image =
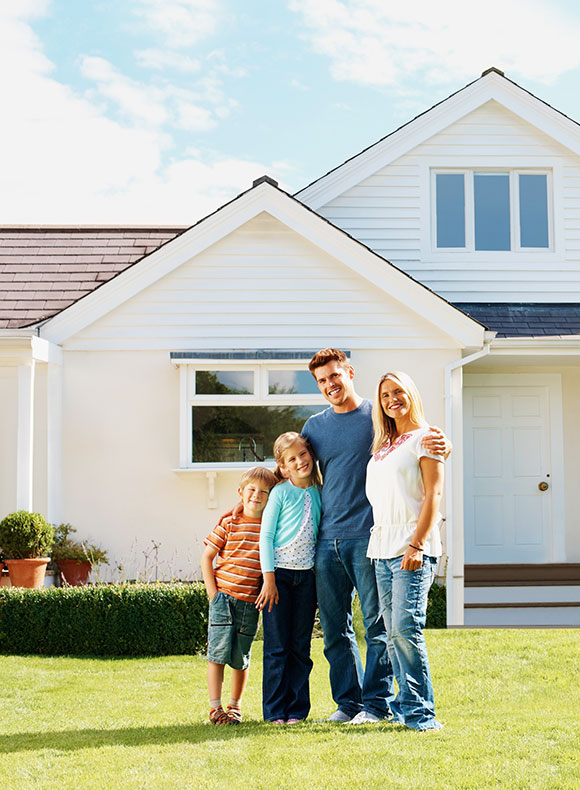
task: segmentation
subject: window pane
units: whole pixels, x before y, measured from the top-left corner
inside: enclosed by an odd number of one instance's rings
[[[219,395],[229,395],[250,394],[254,394],[254,375],[253,371],[196,371],[195,380],[196,394]]]
[[[260,463],[266,460],[273,460],[273,444],[278,435],[286,431],[300,431],[308,417],[322,410],[322,406],[263,406],[192,406],[193,430],[193,444],[192,459],[193,463],[208,462],[243,462]]]
[[[437,235],[437,248],[460,248],[465,247],[465,191],[463,174],[436,174],[436,213]]]
[[[474,191],[475,249],[488,251],[497,250],[510,250],[511,246],[510,229],[510,204],[509,173],[474,173]]]
[[[275,394],[311,394],[318,393],[318,388],[315,380],[309,370],[270,370],[268,373],[268,391],[270,395]]]
[[[522,247],[547,248],[549,244],[547,194],[547,176],[540,174],[519,174],[520,229],[521,237],[520,243]]]

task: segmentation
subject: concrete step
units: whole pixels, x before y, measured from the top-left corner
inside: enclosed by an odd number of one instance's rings
[[[557,603],[575,603],[580,607],[580,586],[574,585],[560,585],[558,586],[501,586],[465,587],[464,594],[465,604],[503,604],[534,603],[538,604]]]
[[[541,605],[530,603],[517,603],[499,604],[480,604],[476,603],[466,604],[464,622],[466,627],[520,627],[524,628],[535,627],[547,627],[576,628],[580,627],[580,603],[564,602]]]

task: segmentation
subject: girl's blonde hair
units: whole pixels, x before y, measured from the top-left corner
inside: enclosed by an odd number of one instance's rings
[[[302,435],[296,432],[286,432],[278,436],[274,443],[274,456],[277,465],[274,472],[281,482],[286,479],[281,470],[284,454],[288,448],[298,441],[305,445],[312,457],[313,461],[313,468],[310,480],[310,485],[314,485],[318,487],[322,487],[322,481],[318,467],[316,456],[308,440]]]
[[[392,442],[397,435],[396,424],[394,419],[386,415],[383,410],[380,398],[382,383],[387,380],[393,381],[403,389],[410,401],[410,419],[415,423],[421,426],[428,425],[424,415],[422,401],[415,383],[408,374],[398,371],[394,371],[383,374],[378,383],[372,409],[372,417],[374,436],[371,453],[375,453],[388,442]]]

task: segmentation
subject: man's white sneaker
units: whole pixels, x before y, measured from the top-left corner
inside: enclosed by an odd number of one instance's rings
[[[372,723],[377,722],[382,720],[372,713],[362,710],[353,718],[349,722],[349,724],[359,724]]]
[[[331,714],[327,720],[333,722],[341,722],[345,723],[347,722],[351,722],[352,718],[351,716],[339,709],[332,714]]]

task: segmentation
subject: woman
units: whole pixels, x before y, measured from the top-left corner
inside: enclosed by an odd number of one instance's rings
[[[366,494],[372,506],[374,522],[366,555],[374,561],[379,596],[383,607],[388,639],[388,650],[399,688],[397,696],[391,705],[395,720],[410,728],[423,731],[440,729],[442,725],[435,717],[433,691],[425,641],[422,631],[425,624],[428,592],[434,578],[437,560],[441,553],[439,502],[441,498],[444,474],[443,457],[429,453],[421,444],[429,429],[424,415],[420,396],[412,379],[402,372],[385,373],[379,382],[373,406],[373,455],[367,467]]]

